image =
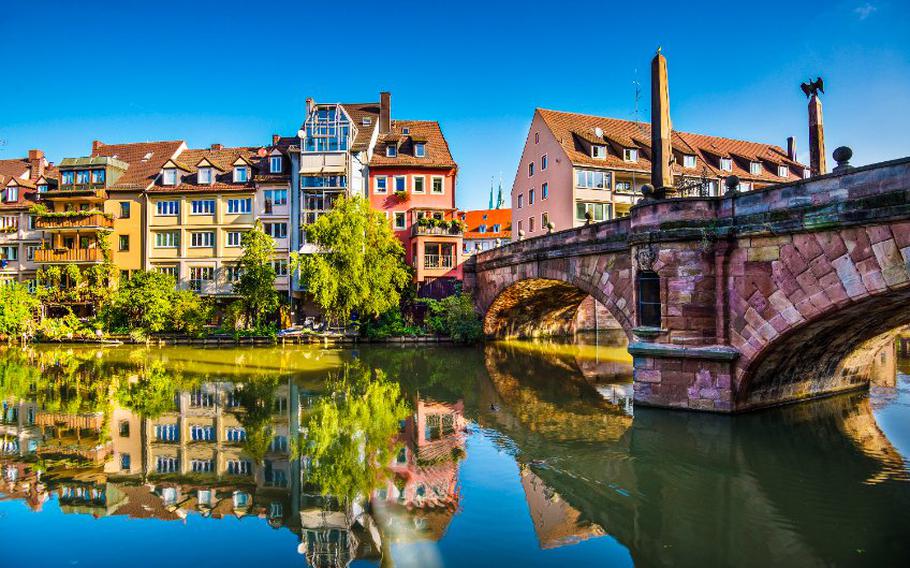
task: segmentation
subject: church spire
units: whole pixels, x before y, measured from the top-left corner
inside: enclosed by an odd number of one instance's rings
[[[491,182],[489,198],[489,204],[488,209],[493,209],[494,199],[494,179],[491,175]]]
[[[503,194],[502,189],[502,178],[500,174],[500,180],[499,184],[498,195],[495,209],[499,209],[503,207],[505,203],[504,202]]]

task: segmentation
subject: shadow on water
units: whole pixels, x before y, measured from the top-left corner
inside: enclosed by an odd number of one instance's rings
[[[0,352],[1,499],[24,502],[36,513],[54,504],[61,512],[93,517],[166,520],[252,518],[297,535],[296,549],[312,565],[346,565],[357,558],[390,565],[450,563],[433,543],[465,537],[448,527],[464,510],[460,472],[473,447],[486,438],[518,464],[518,480],[484,461],[486,480],[503,490],[519,482],[530,518],[487,519],[487,523],[532,523],[538,549],[522,557],[546,563],[544,552],[609,535],[628,550],[633,562],[645,565],[805,565],[898,564],[910,558],[907,517],[910,501],[907,463],[876,422],[877,406],[905,404],[904,420],[910,419],[906,378],[883,394],[854,394],[736,417],[631,408],[631,365],[619,339],[601,333],[572,345],[555,341],[493,343],[480,348],[421,348],[369,347],[345,351],[313,349],[38,349]],[[250,529],[242,533],[260,550],[278,551]],[[224,524],[206,522],[215,539],[225,539]],[[109,528],[113,531],[157,530],[150,524]],[[47,550],[44,565],[71,560]],[[93,524],[69,528],[89,540]],[[85,564],[104,559],[85,555]]]

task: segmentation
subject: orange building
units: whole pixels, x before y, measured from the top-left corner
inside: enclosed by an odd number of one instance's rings
[[[451,294],[462,277],[462,245],[463,223],[458,217],[455,206],[455,198],[457,167],[438,123],[434,121],[392,120],[388,97],[381,104],[378,138],[369,165],[368,195],[372,207],[385,213],[405,249],[406,260],[415,270],[415,279],[420,296],[442,296]]]

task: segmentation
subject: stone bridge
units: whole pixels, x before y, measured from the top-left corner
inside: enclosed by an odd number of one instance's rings
[[[465,266],[465,286],[473,292],[488,336],[502,338],[573,333],[579,304],[591,295],[606,308],[627,335],[634,364],[634,399],[639,404],[724,412],[735,412],[866,387],[872,370],[870,364],[884,334],[910,322],[910,157],[732,196],[648,201],[635,206],[628,217],[527,239],[477,255]]]

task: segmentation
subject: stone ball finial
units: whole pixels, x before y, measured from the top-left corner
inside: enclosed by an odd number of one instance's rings
[[[591,224],[593,221],[593,213],[589,210],[585,212],[585,224]]]
[[[724,183],[727,191],[726,191],[725,195],[732,195],[736,193],[737,189],[740,185],[740,178],[736,175],[731,175],[726,177]]]
[[[641,188],[642,195],[645,200],[652,199],[655,197],[655,187],[651,184],[644,184]]]
[[[849,162],[853,155],[852,149],[846,146],[842,146],[835,149],[833,153],[833,159],[837,162],[837,166],[832,170],[835,172],[845,171],[853,168]]]

